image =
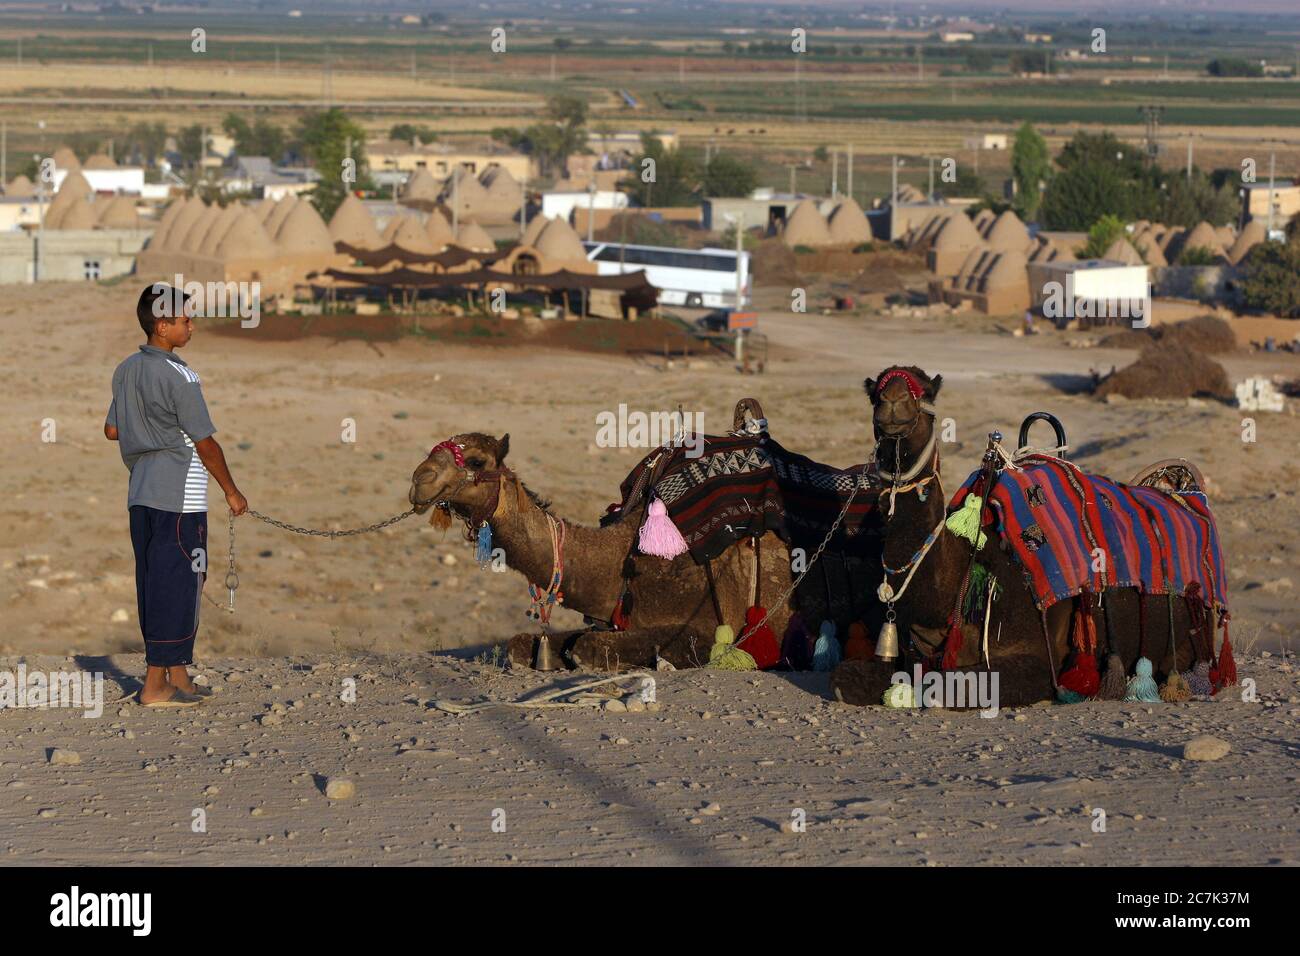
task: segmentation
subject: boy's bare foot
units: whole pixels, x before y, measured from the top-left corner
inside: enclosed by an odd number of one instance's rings
[[[143,705],[164,701],[173,697],[179,689],[169,683],[163,683],[159,686],[151,688],[146,682],[146,686],[141,689],[138,695],[139,702]]]

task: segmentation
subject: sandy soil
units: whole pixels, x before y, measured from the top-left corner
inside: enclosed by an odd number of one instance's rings
[[[411,701],[485,693],[509,699],[540,678],[498,674],[464,659],[524,629],[525,583],[516,574],[477,570],[469,544],[411,519],[380,534],[334,541],[291,536],[243,517],[236,533],[241,582],[233,615],[207,605],[197,654],[223,696],[200,713],[176,717],[138,711],[91,722],[62,712],[5,714],[0,766],[0,844],[16,860],[115,861],[123,849],[216,862],[309,861],[611,860],[635,852],[639,861],[817,861],[1296,862],[1296,675],[1279,667],[1276,653],[1295,649],[1300,425],[1292,413],[1258,416],[1258,442],[1242,443],[1241,412],[1215,403],[1102,403],[1068,392],[1094,368],[1132,361],[1129,351],[1069,348],[1054,334],[1025,339],[989,333],[987,321],[762,314],[773,347],[767,375],[740,378],[725,359],[678,360],[439,342],[270,341],[198,334],[182,355],[198,370],[232,470],[254,508],[297,524],[343,529],[404,511],[408,477],[432,444],[458,431],[510,432],[513,467],[563,515],[593,523],[643,450],[597,448],[595,415],[618,408],[703,411],[707,431],[725,430],[738,397],[759,397],[782,444],[842,466],[865,459],[870,432],[861,378],[897,361],[945,375],[939,415],[954,419],[957,441],[942,448],[950,485],[973,468],[990,428],[1013,435],[1025,413],[1044,408],[1062,417],[1080,463],[1124,479],[1154,459],[1184,455],[1207,473],[1230,567],[1233,632],[1244,672],[1277,707],[1239,703],[1034,709],[992,725],[971,714],[858,712],[830,703],[818,678],[675,673],[663,679],[660,714],[513,713],[444,718]],[[126,470],[101,431],[112,367],[138,345],[133,283],[10,288],[1,309],[4,471],[0,474],[0,655],[78,658],[95,670],[142,671],[125,508]],[[1213,766],[1183,764],[1170,754],[1195,732],[1213,732],[1234,744],[1233,754]],[[1239,354],[1223,359],[1233,382],[1249,374],[1297,374],[1294,356]],[[213,488],[211,596],[224,601],[225,518]],[[328,807],[310,774],[355,776],[360,796]],[[817,823],[795,843],[774,828],[796,805]],[[1116,841],[1089,833],[1085,804],[1107,807]],[[210,803],[218,820],[204,838],[187,831],[190,809]],[[271,704],[302,700],[273,730],[250,722]],[[47,747],[79,750],[78,767],[45,766]],[[501,840],[487,828],[498,805],[519,821]],[[362,686],[356,706],[336,700],[343,674]],[[415,738],[436,755],[397,756],[398,744]],[[713,800],[723,810],[692,825],[688,813]],[[343,418],[356,420],[356,444],[340,441]],[[53,419],[58,441],[42,442],[43,419]]]
[[[431,699],[509,699],[543,684],[545,678],[426,654],[361,655],[273,660],[217,659],[203,669],[217,696],[185,715],[114,706],[94,721],[64,710],[10,712],[0,742],[0,863],[377,864],[771,864],[1300,865],[1296,794],[1300,699],[1295,670],[1272,658],[1242,659],[1241,668],[1259,682],[1260,702],[1041,706],[983,718],[973,713],[852,708],[827,699],[826,676],[684,671],[657,675],[658,713],[498,709],[456,718],[431,708]],[[1207,732],[1231,743],[1233,751],[1213,764],[1182,759],[1182,744]],[[330,801],[324,789],[335,778],[353,782],[354,797]],[[80,764],[51,764],[51,748],[76,750]],[[31,668],[72,667],[64,658],[27,657]],[[356,704],[339,700],[345,678],[356,680]],[[125,654],[112,663],[134,673],[143,659]],[[782,832],[803,810],[804,832]],[[1093,832],[1098,808],[1105,813],[1105,833]]]

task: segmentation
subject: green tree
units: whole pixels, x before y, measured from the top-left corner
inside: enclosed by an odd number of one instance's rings
[[[274,162],[281,158],[285,150],[286,138],[283,129],[261,118],[256,119],[251,125],[241,117],[233,113],[227,115],[223,121],[222,126],[227,135],[235,140],[237,153],[242,156],[266,156]]]
[[[1088,242],[1078,251],[1079,259],[1094,259],[1101,258],[1116,239],[1126,236],[1127,232],[1124,221],[1113,215],[1104,215],[1088,229]]]
[[[1248,307],[1290,318],[1300,318],[1300,233],[1293,231],[1287,243],[1272,242],[1260,243],[1244,259],[1245,275],[1242,285],[1243,297]]]
[[[166,126],[160,122],[154,123],[140,122],[133,126],[128,135],[126,145],[127,150],[140,158],[145,164],[152,165],[162,153],[167,139]]]
[[[351,189],[363,186],[368,180],[365,155],[365,130],[337,107],[328,110],[309,113],[301,119],[297,133],[298,142],[320,176],[310,195],[311,201],[323,218],[329,219]],[[356,184],[343,181],[344,161],[348,154],[349,140],[351,147],[351,155],[356,165]]]
[[[747,196],[757,187],[758,177],[756,169],[750,164],[731,156],[720,153],[712,157],[703,172],[703,192],[706,197],[738,197]]]
[[[1232,186],[1226,183],[1216,188],[1210,176],[1194,169],[1190,180],[1185,176],[1172,175],[1165,183],[1165,196],[1159,220],[1169,226],[1177,225],[1189,228],[1204,220],[1216,226],[1236,222],[1239,210],[1239,201]]]
[[[1218,77],[1259,77],[1263,75],[1263,69],[1259,64],[1240,58],[1216,58],[1207,65],[1207,71],[1210,75]]]
[[[390,139],[398,141],[411,142],[417,139],[422,143],[430,143],[437,140],[437,132],[430,127],[408,123],[401,123],[391,127],[389,134]]]
[[[1079,132],[1064,148],[1056,161],[1061,169],[1052,178],[1043,197],[1039,221],[1050,229],[1067,230],[1085,230],[1104,215],[1111,214],[1125,221],[1141,218],[1155,219],[1159,217],[1162,195],[1159,185],[1161,174],[1140,149],[1119,140],[1110,133],[1094,134]]]
[[[1017,187],[1017,192],[1013,205],[1022,220],[1031,221],[1037,216],[1042,198],[1039,185],[1045,185],[1051,176],[1051,158],[1046,141],[1029,122],[1025,122],[1016,132],[1011,157],[1012,175]]]
[[[685,205],[694,201],[699,178],[699,169],[693,157],[679,149],[667,150],[657,136],[650,133],[642,133],[642,153],[633,160],[630,177],[620,184],[641,206],[672,206]]]
[[[177,139],[177,149],[186,165],[191,168],[197,166],[204,152],[204,128],[197,123],[180,130]]]
[[[959,164],[956,169],[955,181],[951,182],[939,181],[936,185],[936,194],[947,197],[982,197],[986,194],[987,186],[983,178],[973,170],[970,166]]]

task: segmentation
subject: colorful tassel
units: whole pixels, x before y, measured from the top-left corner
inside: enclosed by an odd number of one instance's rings
[[[945,670],[954,669],[957,665],[957,658],[963,643],[962,623],[959,615],[955,611],[950,618],[948,630],[945,641],[941,667]]]
[[[1183,673],[1183,677],[1187,684],[1191,695],[1199,697],[1207,697],[1213,695],[1213,685],[1210,678],[1211,666],[1209,660],[1202,660],[1195,663],[1192,670]]]
[[[1063,672],[1058,679],[1058,699],[1063,691],[1069,692],[1084,700],[1096,697],[1100,690],[1101,680],[1097,667],[1095,655],[1089,652],[1078,652],[1072,667]]]
[[[1226,687],[1235,686],[1238,682],[1238,676],[1229,636],[1226,613],[1223,619],[1224,636],[1217,660],[1217,666],[1210,669],[1209,673],[1214,695]]]
[[[757,669],[754,659],[747,653],[734,645],[735,636],[732,627],[724,624],[717,627],[715,631],[715,642],[710,650],[710,659],[706,667],[714,669],[741,671],[751,671]]]
[[[963,607],[963,619],[969,623],[982,624],[986,605],[991,595],[995,598],[999,587],[986,566],[978,562],[974,562],[971,567],[970,579]]]
[[[960,509],[948,516],[944,524],[950,532],[972,543],[976,550],[982,549],[988,536],[980,530],[980,518],[984,500],[978,495],[970,494],[965,499]]]
[[[630,614],[633,602],[631,592],[624,590],[614,608],[611,617],[611,624],[617,631],[627,631],[631,625]]]
[[[764,619],[767,614],[766,608],[751,606],[745,613],[745,625],[740,636],[736,642],[737,647],[743,645],[743,650],[753,658],[758,669],[767,670],[777,665],[780,660],[780,649],[774,632]]]
[[[828,672],[840,663],[842,655],[840,645],[836,635],[836,626],[833,621],[825,620],[821,624],[813,655],[813,671]]]
[[[476,549],[476,560],[482,569],[492,560],[492,532],[488,523],[484,522],[478,530]]]
[[[789,620],[782,641],[781,655],[787,666],[796,671],[805,671],[811,669],[813,658],[813,648],[811,639],[800,613],[794,611]]]
[[[1145,657],[1140,657],[1136,663],[1134,676],[1129,680],[1124,701],[1129,702],[1160,702],[1159,690],[1152,676],[1153,670],[1152,662]]]
[[[1112,653],[1107,656],[1106,670],[1097,695],[1097,699],[1120,701],[1124,699],[1127,692],[1127,677],[1125,668],[1119,654]]]
[[[646,517],[639,531],[638,546],[642,553],[670,560],[688,551],[686,542],[670,517],[662,500],[655,498],[649,506]]]
[[[872,661],[875,656],[875,646],[868,635],[865,624],[860,621],[853,621],[849,627],[849,635],[844,647],[843,660],[855,660]]]
[[[1159,693],[1161,700],[1171,703],[1189,700],[1191,696],[1191,691],[1187,683],[1179,672],[1173,670],[1168,677],[1165,684],[1160,688]]]
[[[883,705],[891,709],[901,709],[912,708],[916,706],[916,699],[914,690],[910,683],[902,682],[896,684],[892,684],[887,688],[882,697]]]

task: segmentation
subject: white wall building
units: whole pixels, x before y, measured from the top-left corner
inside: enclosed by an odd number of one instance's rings
[[[560,217],[568,222],[575,208],[614,209],[628,209],[628,196],[623,192],[598,190],[593,193],[586,191],[559,191],[542,193],[541,214],[547,217]]]

